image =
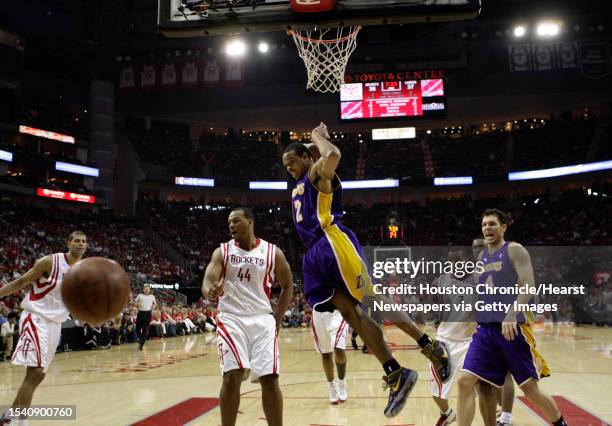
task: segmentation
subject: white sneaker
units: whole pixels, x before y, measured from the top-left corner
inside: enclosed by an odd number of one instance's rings
[[[329,400],[332,405],[336,405],[340,403],[340,402],[335,384],[335,381],[331,381],[333,382],[328,382],[329,390]]]
[[[335,381],[336,385],[336,389],[338,397],[341,403],[343,403],[347,400],[348,396],[346,382],[345,380],[336,379]]]
[[[451,411],[448,415],[442,414],[440,414],[440,416],[438,420],[435,425],[436,426],[444,426],[448,425],[452,423],[456,420],[456,413],[455,411],[451,409]]]

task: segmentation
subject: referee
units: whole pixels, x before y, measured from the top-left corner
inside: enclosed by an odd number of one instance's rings
[[[151,310],[157,306],[156,300],[154,295],[150,294],[151,290],[149,285],[144,285],[143,290],[144,294],[140,294],[137,296],[135,301],[138,307],[138,311],[136,325],[136,331],[139,341],[139,350],[142,350],[149,333],[149,327],[151,320]]]

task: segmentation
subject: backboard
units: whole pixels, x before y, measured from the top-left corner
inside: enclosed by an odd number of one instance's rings
[[[441,22],[470,19],[479,15],[481,0],[335,0],[333,10],[320,13],[300,13],[295,11],[301,7],[320,4],[323,0],[158,0],[158,25],[162,33],[168,37],[192,37],[255,32],[285,31],[291,29],[342,27],[348,25],[376,25],[430,22]]]

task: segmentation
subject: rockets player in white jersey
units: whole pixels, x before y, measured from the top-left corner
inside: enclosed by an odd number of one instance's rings
[[[82,231],[73,231],[67,239],[68,253],[59,253],[48,255],[36,261],[33,267],[23,275],[0,289],[0,299],[18,291],[31,283],[32,287],[21,303],[23,310],[20,317],[19,334],[19,340],[12,358],[12,364],[21,365],[27,368],[25,377],[13,403],[12,407],[29,407],[32,401],[33,393],[43,380],[52,361],[61,336],[61,325],[69,316],[69,312],[64,303],[61,294],[61,288],[64,275],[73,264],[81,260],[87,248],[87,237]],[[26,424],[23,419],[20,424]]]
[[[312,316],[312,328],[316,351],[321,354],[323,368],[329,387],[329,400],[332,405],[345,402],[348,398],[345,377],[347,360],[345,351],[349,325],[346,323],[338,309],[331,312],[319,312],[313,309]],[[339,379],[335,380],[333,364],[334,358]]]
[[[282,251],[274,245],[256,237],[254,233],[254,213],[246,207],[237,207],[231,211],[228,220],[232,240],[215,250],[205,272],[202,288],[203,295],[212,300],[218,299],[217,339],[223,379],[220,395],[220,407],[223,426],[230,426],[235,424],[240,401],[241,382],[250,374],[252,381],[261,383],[263,409],[269,425],[282,425],[282,394],[278,384],[279,358],[277,339],[278,330],[293,294],[293,286],[291,270]],[[271,287],[276,277],[282,288],[275,313],[273,312],[270,300]]]
[[[433,398],[440,411],[440,417],[434,426],[446,426],[456,420],[456,411],[449,407],[448,401],[452,387],[462,366],[470,344],[476,325],[474,316],[468,313],[452,311],[448,313],[443,313],[437,328],[437,339],[446,344],[451,361],[451,373],[448,381],[443,383],[432,364],[430,363],[429,373],[430,379],[430,390]],[[469,259],[469,255],[460,247],[453,247],[448,254],[448,258],[455,266],[453,274],[444,274],[434,279],[432,286],[443,287],[475,287],[478,283],[478,276],[474,274],[465,274],[460,265]],[[473,305],[477,300],[477,296],[451,294],[455,292],[437,297],[436,303],[459,304],[463,301],[467,304]]]

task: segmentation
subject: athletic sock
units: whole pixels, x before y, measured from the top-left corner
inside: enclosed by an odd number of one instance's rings
[[[393,358],[392,359],[388,361],[383,364],[383,368],[385,372],[386,375],[388,376],[395,372],[400,371],[401,367],[397,361]]]
[[[417,342],[421,348],[423,348],[429,344],[433,342],[427,334],[423,334],[423,336],[417,340]]]
[[[451,414],[452,410],[453,409],[449,407],[447,411],[445,412],[441,412],[441,414],[447,416]]]

